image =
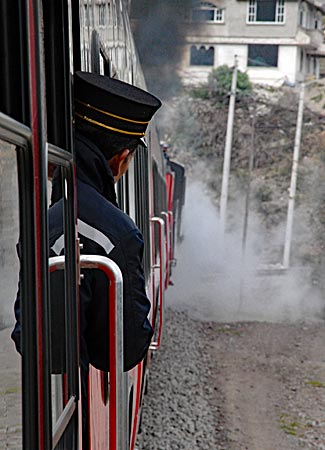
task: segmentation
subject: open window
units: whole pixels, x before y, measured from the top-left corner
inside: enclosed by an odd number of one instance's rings
[[[16,248],[19,237],[19,202],[18,179],[16,156],[16,145],[5,140],[4,141],[0,122],[0,339],[1,343],[0,364],[4,371],[4,375],[0,380],[0,398],[3,412],[0,416],[1,442],[5,449],[14,442],[18,449],[22,447],[22,436],[16,430],[21,428],[22,416],[21,405],[21,358],[14,350],[13,341],[9,338],[14,324],[13,305],[17,290],[19,274],[19,263]]]
[[[191,17],[193,22],[205,22],[224,23],[224,9],[220,8],[209,2],[200,2],[199,6],[192,9],[192,17]]]

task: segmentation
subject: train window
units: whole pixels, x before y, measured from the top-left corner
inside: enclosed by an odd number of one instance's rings
[[[16,155],[15,146],[0,140],[0,275],[0,340],[1,344],[0,359],[0,367],[5,370],[0,379],[0,401],[1,405],[0,422],[0,430],[4,432],[1,436],[1,441],[5,448],[10,447],[14,442],[15,448],[21,448],[21,423],[22,419],[21,408],[21,362],[19,354],[14,351],[13,343],[10,337],[14,322],[13,306],[17,292],[19,265],[16,249],[19,236],[18,189]]]
[[[0,287],[0,329],[13,322],[12,311],[12,302],[15,296],[17,287],[18,260],[16,253],[16,245],[18,241],[19,226],[18,225],[18,196],[17,179],[16,156],[14,146],[0,141],[0,238],[0,264],[1,270]]]
[[[129,185],[129,174],[127,171],[126,174],[118,181],[117,190],[118,203],[120,208],[129,215],[130,215],[130,206]]]
[[[77,362],[77,315],[76,300],[75,235],[74,204],[73,189],[73,164],[72,157],[69,153],[48,143],[50,165],[48,170],[49,178],[49,195],[50,199],[48,216],[50,225],[49,242],[50,259],[49,264],[50,269],[49,288],[50,295],[49,310],[50,321],[49,325],[52,399],[52,420],[53,430],[57,430],[57,424],[64,409],[70,400],[77,392],[75,382]],[[72,436],[68,431],[61,437],[58,431],[57,443],[63,441],[68,448]],[[56,212],[62,210],[62,215]]]
[[[140,148],[136,153],[134,159],[134,188],[136,204],[135,205],[135,220],[143,235],[145,244],[143,261],[144,269],[146,277],[149,276],[150,266],[150,249],[149,206],[149,195],[148,160],[148,149]]]
[[[66,336],[65,323],[66,295],[64,287],[65,272],[64,269],[51,273],[49,279],[50,305],[50,336],[51,344],[50,348],[52,396],[52,424],[54,428],[56,422],[63,410],[67,395],[65,391],[63,376],[66,370]],[[61,172],[60,167],[51,163],[48,171],[49,175],[48,188],[49,207],[55,204],[62,203],[62,193],[65,188]],[[55,242],[51,242],[51,236],[49,236],[49,241],[50,257],[56,257],[64,254],[64,229],[63,214],[57,226],[60,231]]]

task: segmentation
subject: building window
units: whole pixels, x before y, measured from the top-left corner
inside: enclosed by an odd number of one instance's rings
[[[258,45],[252,44],[248,46],[248,66],[253,67],[278,67],[278,45]]]
[[[303,50],[300,50],[300,62],[299,71],[302,72],[304,71],[304,54]]]
[[[90,20],[89,13],[90,15],[90,10],[87,3],[86,5],[85,3],[84,8],[84,22],[85,26],[89,26],[90,24]]]
[[[248,7],[248,22],[251,23],[263,22],[278,23],[284,23],[285,19],[285,0],[249,0]]]
[[[200,46],[198,49],[195,45],[191,47],[190,58],[190,65],[207,66],[213,66],[214,64],[214,48],[210,46],[207,50],[205,46]]]
[[[98,23],[101,27],[102,26],[106,25],[106,4],[104,3],[100,4],[98,4],[98,13],[99,21]]]
[[[223,23],[224,21],[224,9],[219,8],[212,4],[213,3],[205,2],[200,2],[200,6],[192,9],[192,21],[195,22],[208,22]]]
[[[306,15],[305,10],[306,9],[302,8],[300,9],[299,24],[301,27],[305,27],[305,21]]]
[[[322,24],[322,17],[318,12],[315,16],[314,24],[314,28],[320,30],[321,30]]]

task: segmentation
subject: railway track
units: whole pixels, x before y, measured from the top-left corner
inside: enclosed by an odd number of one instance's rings
[[[187,313],[169,309],[167,313],[167,329],[163,348],[153,363],[149,392],[145,399],[144,420],[146,427],[140,436],[138,448],[142,450],[270,450],[325,449],[325,329],[323,321],[301,321],[292,323],[248,322],[221,323],[192,320]]]

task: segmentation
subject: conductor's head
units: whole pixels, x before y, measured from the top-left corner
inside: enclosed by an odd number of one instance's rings
[[[155,113],[161,106],[160,100],[148,92],[122,81],[105,76],[86,72],[77,72],[74,79],[75,99],[75,119],[76,129],[92,141],[109,160],[115,155],[125,149],[134,150],[139,144],[145,145],[143,139],[150,121]]]

